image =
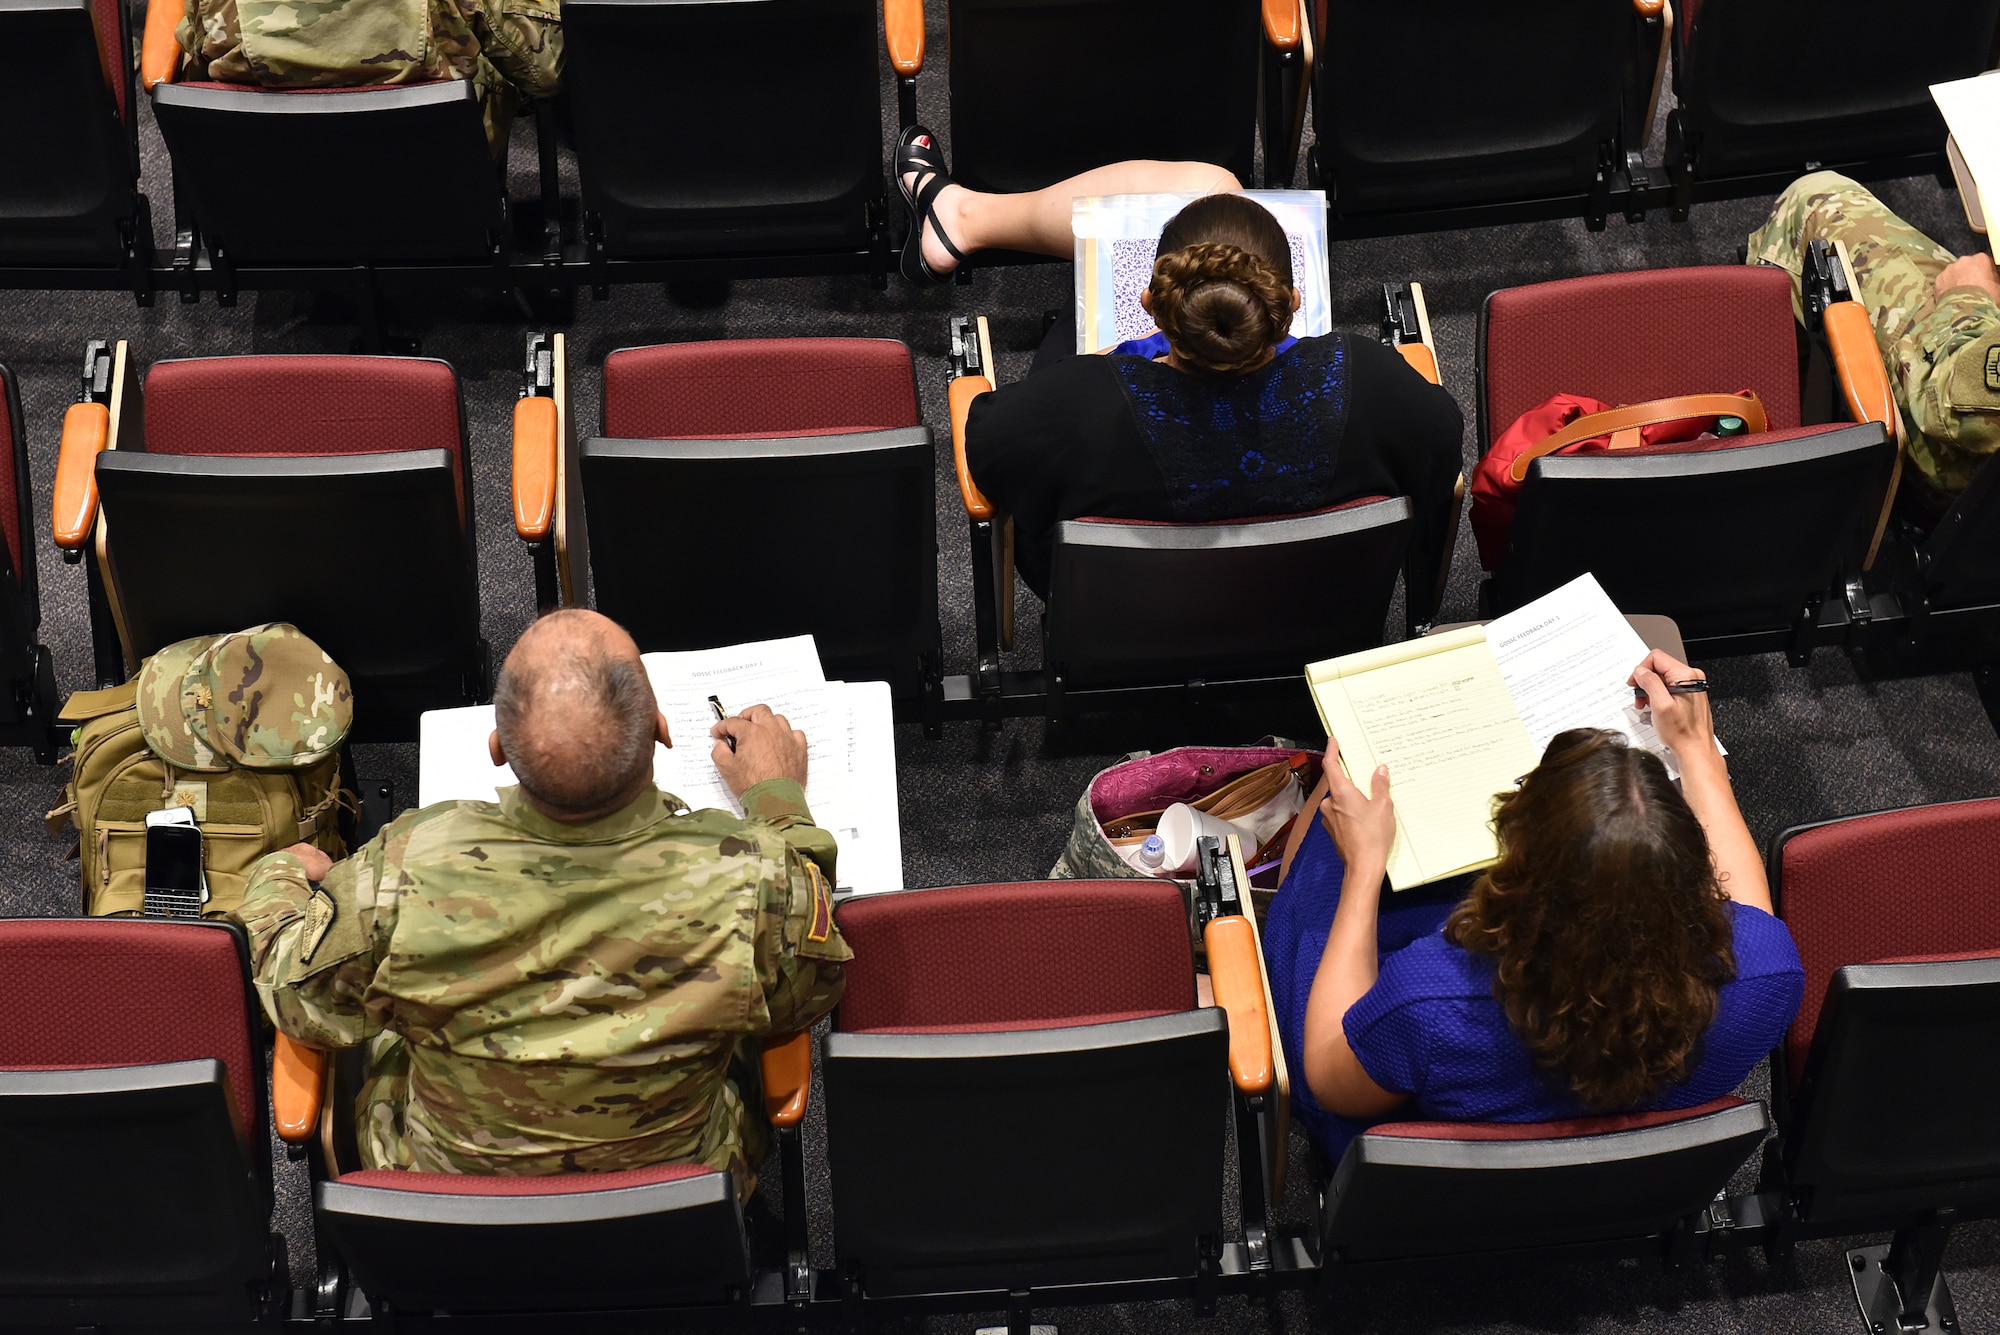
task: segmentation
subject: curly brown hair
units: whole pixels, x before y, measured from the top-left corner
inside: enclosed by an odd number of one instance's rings
[[[1538,766],[1515,791],[1496,798],[1494,819],[1502,854],[1446,922],[1447,940],[1496,961],[1495,993],[1512,1027],[1541,1067],[1562,1078],[1585,1105],[1599,1112],[1639,1105],[1689,1076],[1700,1039],[1717,1013],[1720,986],[1735,974],[1730,921],[1702,827],[1656,757],[1631,747],[1615,732],[1579,728],[1554,737]]]
[[[1268,210],[1239,194],[1211,195],[1188,204],[1163,230],[1149,290],[1153,316],[1183,365],[1199,374],[1224,375],[1252,369],[1266,360],[1290,327],[1295,306],[1289,240]]]

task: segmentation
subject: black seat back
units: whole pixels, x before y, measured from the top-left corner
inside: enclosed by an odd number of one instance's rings
[[[866,247],[878,220],[884,189],[876,5],[858,0],[572,0],[563,7],[565,53],[564,93],[574,131],[584,208],[613,258]],[[718,116],[730,126],[728,134],[701,133],[698,128]],[[757,143],[755,170],[746,170],[744,143]]]
[[[1925,592],[1933,606],[1945,608],[2000,602],[2000,470],[1983,466],[1933,529],[1923,546],[1921,566]]]
[[[1971,1214],[2000,1211],[2000,1135],[1995,1132],[1994,1109],[2000,1106],[2000,1066],[1991,1059],[2000,1041],[2000,955],[1847,965],[1833,974],[1818,1017],[1803,1076],[1791,1098],[1785,1141],[1787,1177],[1804,1215],[1816,1230],[1833,1224],[1856,1231],[1898,1227],[1916,1212],[1949,1207]],[[1911,1097],[1911,1072],[1921,1072],[1923,1097]]]
[[[370,1300],[398,1311],[516,1311],[638,1307],[677,1303],[721,1304],[741,1296],[750,1279],[748,1249],[734,1180],[728,1173],[688,1166],[527,1179],[370,1170],[315,1185],[315,1216]]]
[[[1930,84],[1977,75],[1990,66],[2000,0],[1915,0],[1886,15],[1872,0],[1703,0],[1684,16],[1675,65],[1678,105],[1670,132],[1669,160],[1679,160],[1686,149],[1697,178],[1764,173],[1797,174],[1809,163],[1870,174],[1870,162],[1921,153],[1932,160],[1919,171],[1940,163],[1946,129],[1928,90]],[[1865,60],[1854,44],[1865,33]]]
[[[1879,425],[1870,422],[1767,443],[1706,452],[1542,457],[1530,466],[1507,549],[1492,578],[1492,611],[1505,612],[1591,572],[1618,605],[1673,617],[1689,641],[1779,631],[1794,624],[1809,601],[1827,590],[1845,561],[1859,568],[1895,450]],[[1675,550],[1673,577],[1661,579],[1658,552]],[[1776,646],[1744,643],[1749,652]]]
[[[138,154],[129,119],[131,88],[130,47],[122,4],[94,4],[92,0],[5,0],[0,5],[0,40],[11,50],[32,54],[0,81],[0,122],[13,127],[0,158],[0,265],[116,264],[123,260],[127,233],[136,226]]]
[[[1086,170],[1132,158],[1207,162],[1226,168],[1248,185],[1252,180],[1261,33],[1259,4],[1248,0],[949,0],[951,160],[955,180],[975,190],[1010,192],[1037,189]],[[1078,98],[1086,92],[1089,103],[1105,112],[1090,115],[1088,132],[1079,129]]]
[[[256,1013],[241,932],[223,924],[101,919],[15,919],[0,927],[0,1129],[0,1326],[194,1323],[248,1329],[272,1278],[268,1229],[271,1201],[265,1073],[250,1025]]]
[[[1069,521],[1058,526],[1047,607],[1045,661],[1067,686],[1078,689],[1297,676],[1308,662],[1381,644],[1385,618],[1409,539],[1411,503],[1398,497],[1302,516],[1224,524],[1178,525],[1095,520]]]
[[[181,209],[198,223],[211,249],[232,265],[387,264],[482,260],[503,240],[506,213],[501,180],[487,146],[477,95],[469,81],[445,80],[415,85],[345,90],[270,90],[204,83],[158,85],[153,94],[156,120],[172,155]]]
[[[1018,1032],[906,1034],[834,1032],[827,1040],[824,1064],[836,1255],[842,1267],[856,1267],[868,1296],[985,1291],[1195,1275],[1201,1239],[1219,1237],[1226,1106],[1227,1023],[1220,1010],[1205,1009],[1119,1022]],[[1077,1129],[1116,1123],[1115,1144]]]
[[[773,439],[642,440],[597,438],[585,442],[580,456],[596,607],[628,629],[643,650],[691,649],[803,633],[814,635],[825,670],[833,679],[886,680],[911,694],[939,652],[933,444],[927,427]],[[743,507],[731,498],[747,498],[759,513],[785,518],[748,535]]]
[[[1336,227],[1368,215],[1502,202],[1564,200],[1548,212],[1582,213],[1580,200],[1592,192],[1601,164],[1617,164],[1622,94],[1641,55],[1630,7],[1589,0],[1542,0],[1534,5],[1497,7],[1464,0],[1422,5],[1381,4],[1370,0],[1322,0],[1317,40],[1314,93],[1316,153]],[[1530,70],[1562,70],[1561,77],[1522,77]]]
[[[0,554],[6,565],[0,572],[0,742],[33,744],[46,760],[55,758],[47,729],[56,707],[52,659],[38,640],[40,614],[32,492],[17,380],[10,367],[0,363],[0,398],[4,398],[4,411],[0,411]]]
[[[1584,1119],[1557,1124],[1425,1123],[1378,1126],[1350,1143],[1325,1194],[1324,1255],[1348,1263],[1550,1248],[1591,1246],[1637,1254],[1659,1245],[1664,1234],[1703,1209],[1762,1140],[1770,1123],[1763,1105],[1728,1099],[1681,1112]]]
[[[96,475],[109,538],[113,581],[135,658],[180,639],[271,621],[290,621],[318,642],[349,674],[355,690],[357,736],[413,736],[418,713],[484,698],[473,546],[460,506],[450,450],[426,449],[392,453],[292,458],[168,455],[116,449],[97,456]]]

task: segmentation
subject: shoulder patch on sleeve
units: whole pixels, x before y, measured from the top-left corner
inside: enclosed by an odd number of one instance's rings
[[[830,937],[833,926],[833,916],[831,902],[831,889],[817,864],[807,857],[804,861],[811,883],[812,903],[806,931],[806,940],[813,943],[823,943]]]
[[[300,958],[300,964],[310,964],[338,915],[332,898],[323,888],[315,887],[305,907]]]
[[[1956,412],[2000,412],[2000,334],[1989,334],[1952,355],[1946,388],[1947,405]]]

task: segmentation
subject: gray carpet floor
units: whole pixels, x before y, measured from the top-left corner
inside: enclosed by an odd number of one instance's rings
[[[1772,1268],[1755,1255],[1674,1273],[1634,1264],[1338,1278],[1324,1295],[1290,1294],[1268,1307],[1232,1300],[1209,1322],[1172,1303],[1055,1312],[1069,1331],[1310,1329],[1349,1332],[1654,1332],[1681,1325],[1713,1330],[1852,1330],[1856,1322],[1839,1243],[1802,1245],[1792,1265]],[[2000,793],[2000,744],[1964,674],[1871,681],[1831,650],[1799,670],[1776,655],[1707,663],[1742,805],[1760,841],[1797,822],[1904,804]],[[1313,715],[1302,697],[1291,705],[1170,720],[1152,716],[1105,719],[1057,749],[1035,721],[1012,721],[993,734],[955,724],[936,742],[904,724],[896,738],[906,882],[914,886],[1043,876],[1063,846],[1074,801],[1091,775],[1129,749],[1198,742],[1243,742],[1268,732],[1310,738]],[[947,441],[944,355],[949,314],[993,316],[1003,381],[1024,372],[1045,312],[1070,301],[1066,265],[979,271],[969,284],[916,292],[897,280],[883,293],[852,277],[736,282],[721,303],[690,308],[653,286],[618,288],[606,302],[580,301],[569,329],[576,420],[586,428],[597,420],[598,367],[613,348],[663,341],[814,334],[899,337],[915,350],[925,420]],[[20,384],[34,483],[44,629],[64,690],[88,686],[89,642],[82,568],[61,563],[45,537],[60,420],[75,392],[85,338],[129,338],[142,364],[183,355],[347,350],[355,331],[327,304],[288,294],[246,295],[235,309],[163,300],[148,310],[117,294],[0,293],[0,354]],[[1472,463],[1473,361],[1480,301],[1495,288],[1584,273],[1731,261],[1771,202],[1766,198],[1698,206],[1689,222],[1613,220],[1601,234],[1565,221],[1334,245],[1336,324],[1372,333],[1381,281],[1416,278],[1425,284],[1445,383],[1466,411],[1466,463]],[[525,314],[502,298],[444,296],[400,306],[398,321],[460,374],[470,426],[485,635],[502,654],[534,615],[530,564],[508,525],[511,415]],[[64,777],[19,750],[0,753],[0,914],[74,913],[79,895],[68,842],[41,825]],[[967,671],[973,646],[964,520],[944,445],[937,486],[946,671]],[[1964,1228],[1947,1254],[1948,1275],[1968,1329],[2000,1323],[2000,1229]],[[1973,248],[1954,194],[1928,178],[1884,184],[1880,192],[1899,212],[1957,251]],[[279,1162],[279,1217],[298,1263],[312,1255],[305,1186],[297,1166]],[[948,142],[942,2],[930,0],[932,67],[921,80],[920,105]],[[358,747],[363,778],[392,782],[405,803],[415,798],[414,746]],[[165,245],[171,195],[165,151],[146,112],[143,167]],[[1463,534],[1441,619],[1476,616],[1477,566]],[[813,1117],[812,1213],[818,1262],[832,1261],[818,1116]],[[1300,1225],[1310,1214],[1304,1144],[1296,1141],[1286,1218]],[[1022,636],[1009,665],[1037,666],[1036,601],[1022,589]],[[517,195],[531,191],[533,142],[517,126],[512,175]],[[968,1332],[973,1318],[937,1318],[926,1329]],[[760,1238],[770,1241],[769,1210],[758,1210]]]

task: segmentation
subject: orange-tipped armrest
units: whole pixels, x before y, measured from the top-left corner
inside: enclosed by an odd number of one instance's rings
[[[149,91],[159,84],[173,82],[180,66],[183,53],[176,34],[177,27],[183,17],[184,7],[179,0],[149,0],[143,36],[140,67],[142,88]]]
[[[1215,1002],[1229,1017],[1229,1062],[1232,1081],[1245,1094],[1255,1095],[1269,1092],[1273,1084],[1273,1058],[1259,954],[1252,924],[1240,914],[1214,918],[1204,930],[1204,941]]]
[[[53,541],[62,549],[81,549],[90,541],[96,523],[98,500],[94,471],[96,456],[108,446],[110,414],[105,404],[77,403],[68,408],[63,424],[52,504]]]
[[[1434,385],[1440,385],[1440,376],[1435,354],[1428,345],[1420,342],[1395,344],[1396,351],[1427,380]]]
[[[925,26],[922,0],[883,0],[885,40],[891,63],[898,76],[907,77],[914,76],[922,70],[925,54]]]
[[[526,397],[517,401],[513,425],[513,492],[514,521],[519,537],[526,542],[543,542],[553,533],[558,459],[558,416],[556,400],[546,397]]]
[[[1262,0],[1262,17],[1266,40],[1272,48],[1281,51],[1294,51],[1300,48],[1303,10],[1299,0]]]
[[[1852,300],[1831,304],[1824,313],[1824,331],[1850,414],[1856,420],[1882,423],[1894,437],[1897,429],[1897,410],[1891,386],[1867,312],[1860,303]]]
[[[1660,16],[1664,8],[1664,0],[1634,0],[1634,10],[1640,17],[1649,19]]]
[[[272,1099],[274,1119],[281,1140],[295,1144],[307,1143],[315,1135],[319,1123],[328,1053],[302,1045],[280,1032],[275,1039],[272,1069]]]
[[[761,1063],[766,1113],[772,1125],[781,1128],[795,1128],[803,1123],[809,1094],[811,1067],[811,1039],[809,1031],[801,1031],[784,1038],[767,1042],[761,1056]]]
[[[993,506],[983,495],[972,478],[967,459],[965,439],[967,417],[972,402],[976,397],[993,389],[993,383],[984,376],[969,375],[959,377],[950,383],[948,394],[957,476],[962,497],[968,516],[974,519],[988,519],[994,515]]]

